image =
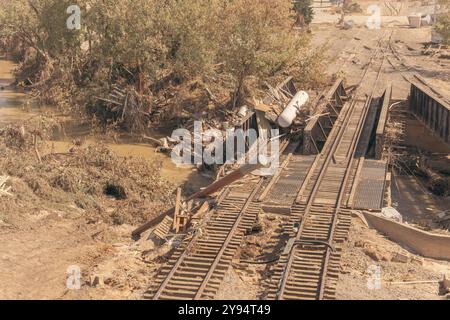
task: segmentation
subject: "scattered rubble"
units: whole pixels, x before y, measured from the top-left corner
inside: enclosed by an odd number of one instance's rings
[[[396,252],[393,256],[391,261],[401,263],[408,263],[410,260],[409,255],[404,253],[398,252]]]
[[[439,284],[442,279],[442,274],[450,273],[450,263],[443,261],[438,261],[427,259],[407,251],[399,245],[382,236],[374,230],[370,229],[358,220],[353,219],[349,240],[343,250],[343,272],[340,276],[337,293],[337,299],[361,299],[365,300],[402,299],[412,300],[421,299],[438,299]],[[368,270],[374,266],[380,269],[380,289],[370,290],[367,285],[371,278],[371,274]]]
[[[104,275],[100,274],[95,274],[97,275],[92,275],[90,278],[90,286],[93,287],[104,287],[105,283],[104,282]]]
[[[359,243],[355,243],[356,248],[357,247],[362,247],[365,254],[371,258],[373,260],[378,262],[381,261],[391,261],[392,259],[392,254],[388,251],[372,242],[368,242],[366,241],[361,244]]]
[[[450,210],[446,210],[446,211],[439,212],[434,220],[439,226],[450,231]]]
[[[447,277],[449,276],[444,275],[442,281],[439,282],[439,291],[440,295],[450,295],[450,279]]]
[[[390,207],[386,207],[382,209],[381,214],[383,217],[399,222],[403,222],[403,218],[401,214],[394,208]]]

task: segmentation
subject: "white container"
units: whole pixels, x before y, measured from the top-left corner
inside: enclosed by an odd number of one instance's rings
[[[408,16],[409,26],[412,28],[420,28],[421,26],[421,14],[413,14]]]
[[[303,106],[308,102],[309,96],[305,91],[299,91],[293,98],[286,108],[284,110],[277,120],[278,125],[284,128],[287,128],[291,126],[302,106]]]
[[[248,111],[248,107],[244,105],[245,106],[243,106],[239,109],[238,114],[240,117],[244,117],[246,116]]]

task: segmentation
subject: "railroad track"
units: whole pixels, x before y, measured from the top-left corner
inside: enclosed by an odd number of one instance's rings
[[[389,39],[388,46],[388,51],[390,55],[387,59],[387,60],[394,70],[395,70],[400,73],[404,80],[409,81],[409,79],[413,76],[414,72],[414,68],[406,63],[402,57],[398,52],[391,40],[392,39]]]
[[[188,300],[213,299],[247,232],[251,231],[257,219],[261,203],[257,200],[268,183],[263,177],[255,181],[246,182],[236,186],[231,186],[222,192],[216,209],[210,220],[205,222],[204,227],[199,229],[192,238],[184,240],[171,256],[169,260],[159,272],[153,286],[151,286],[143,296],[148,299]],[[281,153],[298,145],[284,142],[281,147]],[[283,154],[282,159],[287,156]]]
[[[214,216],[202,230],[198,231],[198,237],[179,247],[171,257],[167,265],[162,268],[156,279],[158,285],[148,290],[145,297],[155,299],[204,299],[213,298],[229,265],[241,243],[246,231],[251,229],[259,212],[259,204],[254,201],[254,197],[260,186],[261,182],[254,186],[254,190],[248,198],[230,195],[226,195],[219,205]]]
[[[385,57],[393,69],[400,73],[404,80],[411,83],[411,80],[420,82],[421,84],[425,86],[440,98],[446,102],[450,104],[450,101],[445,95],[435,88],[431,84],[418,74],[417,68],[408,64],[402,56],[398,51],[395,46],[396,45],[391,42],[392,34],[389,40],[387,49],[391,56]]]
[[[274,269],[271,283],[268,288],[267,299],[334,299],[340,267],[341,249],[342,244],[346,239],[351,223],[351,215],[350,210],[344,207],[354,178],[357,165],[354,157],[376,86],[379,80],[382,67],[384,63],[386,51],[382,47],[382,40],[379,45],[373,54],[363,74],[360,84],[364,82],[372,84],[372,93],[365,99],[360,98],[360,86],[356,91],[355,98],[345,104],[325,146],[312,165],[294,206],[291,209],[290,236],[285,249]],[[369,72],[374,60],[381,55],[381,63],[375,75]]]
[[[350,210],[340,208],[350,189],[347,182],[353,178],[355,169],[353,157],[371,100],[370,96],[366,99],[355,99],[346,103],[340,114],[320,155],[316,157],[304,182],[296,201],[292,207],[286,232],[290,234],[291,239],[279,260],[275,269],[274,279],[267,297],[279,299],[312,299],[333,298],[334,290],[339,272],[340,250],[339,245],[345,241],[351,221]],[[228,188],[222,193],[215,211],[209,220],[188,239],[184,239],[180,246],[174,251],[169,260],[161,269],[153,284],[143,297],[154,299],[213,299],[219,289],[221,283],[247,232],[254,226],[262,204],[259,200],[267,193],[267,188],[274,188],[273,184],[262,178],[257,181],[245,182],[238,186]],[[280,159],[288,164],[290,156],[297,145],[294,143],[286,144],[281,149],[290,151]],[[363,74],[361,82],[365,79],[373,60],[382,51],[381,47],[373,55]],[[381,65],[373,85],[374,88],[379,76]]]
[[[335,245],[344,241],[350,224],[350,214],[340,211],[340,202],[344,193],[342,191],[348,178],[349,166],[348,152],[350,145],[344,148],[347,144],[346,133],[350,132],[355,124],[361,127],[362,119],[361,115],[362,109],[356,112],[355,104],[347,104],[344,108],[341,122],[335,124],[335,135],[337,135],[328,151],[318,156],[316,165],[311,168],[314,172],[310,181],[305,182],[310,185],[307,196],[303,195],[291,210],[292,225],[299,224],[297,228],[293,227],[291,233],[291,240],[288,241],[287,248],[275,268],[274,281],[268,296],[269,299],[314,299],[333,298],[333,284],[329,285],[325,284],[325,277],[338,279],[340,255]],[[341,241],[337,241],[338,233]]]

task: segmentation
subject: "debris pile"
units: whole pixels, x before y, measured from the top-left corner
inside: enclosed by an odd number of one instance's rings
[[[270,137],[270,129],[279,128],[283,134],[301,132],[309,118],[311,111],[308,103],[309,97],[307,93],[303,91],[298,91],[292,77],[289,77],[284,81],[274,88],[268,83],[265,84],[268,89],[264,98],[260,99],[253,98],[253,102],[247,101],[247,104],[233,110],[221,109],[215,109],[209,112],[194,113],[192,117],[183,123],[183,129],[186,129],[193,133],[193,141],[200,141],[203,145],[202,152],[216,144],[211,144],[213,138],[203,135],[195,130],[194,122],[200,123],[200,129],[203,133],[211,129],[222,133],[223,138],[227,136],[227,130],[232,129],[241,129],[245,135],[249,129],[257,130],[259,138],[267,141],[275,137]],[[178,138],[168,137],[157,139],[145,135],[141,135],[143,139],[152,143],[157,146],[157,151],[167,153],[173,151],[175,146],[180,143]],[[238,167],[231,165],[221,166],[201,164],[200,168],[215,171],[215,175],[219,178],[224,175],[226,170],[233,170]],[[246,153],[252,146],[247,145]]]
[[[445,197],[449,195],[450,191],[450,187],[449,178],[440,174],[432,169],[428,164],[427,157],[422,155],[418,160],[417,166],[420,174],[424,176],[426,180],[426,184],[429,190],[434,194],[438,196]]]
[[[17,127],[6,128],[0,132],[0,171],[5,175],[0,178],[0,195],[13,197],[15,201],[3,201],[0,210],[6,215],[16,216],[33,214],[35,206],[52,209],[69,205],[84,211],[94,221],[104,221],[112,224],[137,223],[144,221],[163,208],[173,203],[174,186],[159,175],[160,165],[141,159],[116,156],[105,144],[87,145],[77,144],[69,148],[68,152],[57,153],[53,152],[47,141],[34,139],[38,130],[30,124],[24,124]],[[46,136],[46,131],[41,126],[42,137]],[[19,138],[11,142],[12,134]]]
[[[245,132],[250,129],[258,130],[258,142],[268,143],[270,139],[275,138],[269,135],[269,129],[276,127],[281,127],[285,134],[292,134],[292,130],[304,127],[310,111],[306,106],[309,98],[308,93],[301,91],[297,92],[292,77],[288,77],[285,81],[275,88],[267,84],[269,91],[265,99],[261,101],[255,100],[254,111],[249,112],[248,107],[244,106],[239,109],[238,116],[245,117],[237,127]],[[193,200],[210,196],[230,184],[245,176],[271,164],[267,159],[258,157],[258,164],[232,165],[232,171],[227,174],[225,165],[218,172],[216,182],[183,200],[179,191],[175,206],[154,219],[134,230],[132,234],[133,238],[138,239],[142,233],[158,224],[157,232],[152,234],[160,240],[164,240],[169,231],[174,230],[176,235],[181,230],[186,231],[194,212]],[[258,144],[246,145],[245,157],[253,157],[259,149]],[[166,138],[158,142],[166,150],[170,149],[168,142],[171,138]],[[199,141],[203,142],[203,150],[208,147],[209,140],[202,136]],[[170,221],[166,216],[171,216],[173,223],[173,228],[169,228]]]
[[[434,219],[437,224],[444,229],[446,229],[450,231],[450,210],[446,210],[446,211],[439,212],[436,216],[436,218]]]
[[[114,121],[124,129],[132,133],[135,132],[144,132],[147,126],[147,118],[152,115],[151,104],[151,97],[143,94],[132,87],[124,87],[117,85],[113,85],[108,98],[95,97],[96,99],[103,102],[107,113],[112,113]]]
[[[447,197],[450,193],[450,179],[446,173],[436,172],[429,164],[429,159],[424,153],[418,153],[415,151],[411,152],[407,148],[396,153],[390,150],[390,158],[395,170],[401,174],[411,175],[422,180],[423,184],[435,195],[442,197]]]

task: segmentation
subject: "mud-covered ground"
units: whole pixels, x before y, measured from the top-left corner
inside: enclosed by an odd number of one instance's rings
[[[132,244],[130,233],[133,227],[147,220],[172,204],[175,185],[160,175],[160,164],[137,158],[120,157],[101,143],[94,145],[75,144],[65,153],[53,153],[41,139],[45,139],[45,118],[38,117],[24,125],[10,125],[0,129],[0,172],[7,180],[4,187],[9,193],[1,196],[0,203],[0,269],[1,297],[9,299],[24,298],[46,299],[69,298],[74,294],[79,298],[89,298],[90,294],[85,295],[76,290],[66,290],[67,269],[71,266],[78,266],[82,272],[81,283],[83,289],[98,264],[119,255],[126,258],[119,260],[125,264],[141,263],[142,255],[130,247],[124,253],[123,244]],[[119,276],[114,276],[114,286],[123,286],[126,296],[132,294],[133,288],[129,289],[128,277],[123,285]],[[113,266],[108,272],[126,272],[127,266],[123,264],[119,267]],[[36,135],[38,141],[35,147],[34,141]]]
[[[130,239],[132,229],[173,205],[175,188],[180,185],[185,193],[190,193],[209,183],[210,179],[202,176],[193,168],[177,168],[166,154],[156,152],[153,145],[124,136],[99,134],[96,129],[74,118],[43,107],[37,108],[23,91],[12,85],[14,64],[0,56],[0,181],[7,180],[0,190],[0,299],[116,299],[139,298],[152,278],[152,264],[147,261],[160,250],[150,250],[148,242],[136,243]],[[91,280],[97,276],[102,279],[103,285],[91,286]],[[80,276],[70,273],[79,270]]]
[[[358,218],[354,218],[348,241],[344,247],[342,261],[342,270],[337,289],[337,299],[378,300],[437,300],[444,299],[444,296],[440,295],[438,282],[446,275],[450,275],[450,263],[446,261],[440,261],[432,259],[427,259],[414,254],[396,243],[391,241],[363,224]]]

